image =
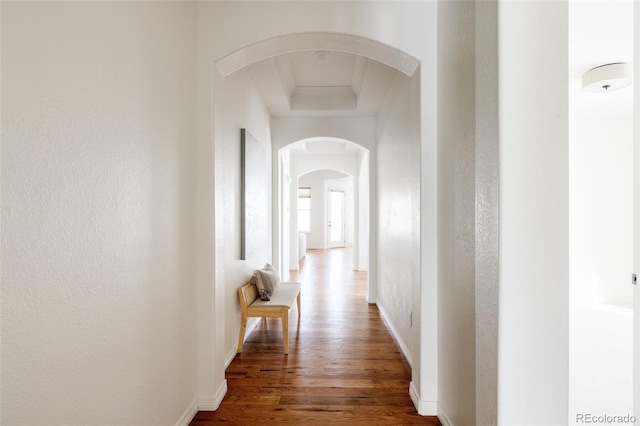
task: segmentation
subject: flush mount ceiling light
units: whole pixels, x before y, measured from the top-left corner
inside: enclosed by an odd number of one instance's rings
[[[582,86],[585,91],[601,93],[614,91],[631,85],[631,66],[626,63],[613,63],[596,67],[591,69],[585,73],[582,78]]]

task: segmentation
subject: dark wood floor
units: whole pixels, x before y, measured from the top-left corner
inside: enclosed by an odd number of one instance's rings
[[[199,412],[190,424],[195,426],[217,422],[240,424],[263,424],[272,422],[298,424],[320,423],[381,424],[412,424],[441,425],[436,417],[419,417],[408,394],[411,375],[410,369],[383,322],[376,306],[366,303],[366,272],[353,272],[350,249],[309,250],[298,274],[291,279],[302,282],[302,315],[299,322],[295,310],[290,317],[290,354],[284,356],[280,319],[263,320],[246,341],[242,354],[237,355],[227,370],[228,392],[218,410],[214,412]]]

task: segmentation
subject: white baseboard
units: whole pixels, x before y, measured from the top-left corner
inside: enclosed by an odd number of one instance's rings
[[[191,422],[197,413],[198,411],[198,401],[194,400],[192,403],[183,414],[180,418],[178,422],[177,421],[176,426],[188,426]]]
[[[453,424],[443,408],[439,403],[437,406],[437,416],[443,426],[453,426]]]
[[[436,401],[425,401],[421,400],[419,395],[412,381],[409,388],[410,396],[415,407],[419,414],[423,416],[436,416],[438,413],[437,408],[438,406]]]
[[[384,309],[381,305],[376,304],[381,314],[382,319],[389,329],[393,338],[403,354],[408,363],[411,368],[413,369],[412,356],[409,350],[406,346],[403,340],[401,339],[399,334],[389,319],[389,318]]]
[[[214,411],[218,409],[228,389],[226,380],[224,380],[222,384],[218,390],[215,395],[200,397],[197,407],[199,411]]]

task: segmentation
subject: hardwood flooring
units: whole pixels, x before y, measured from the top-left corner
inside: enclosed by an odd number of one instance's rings
[[[330,423],[347,424],[441,425],[436,417],[424,417],[418,415],[409,396],[410,368],[380,317],[377,307],[366,302],[366,272],[352,271],[351,249],[333,249],[329,250],[310,250],[304,260],[300,271],[290,279],[302,282],[302,314],[299,322],[295,310],[290,314],[290,354],[284,356],[280,319],[264,319],[245,342],[242,354],[238,354],[227,369],[228,392],[218,410],[213,412],[199,412],[190,425],[197,426],[220,422],[243,424],[287,423],[292,424]]]

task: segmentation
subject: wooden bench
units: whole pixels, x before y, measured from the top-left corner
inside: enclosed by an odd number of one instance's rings
[[[298,317],[300,317],[300,297],[301,283],[281,282],[269,301],[264,301],[260,298],[255,284],[249,283],[238,289],[241,308],[241,322],[237,352],[241,354],[243,345],[247,322],[247,318],[251,317],[272,318],[282,318],[282,325],[284,348],[284,353],[288,354],[289,350],[288,333],[288,319],[290,310],[293,306],[294,302],[297,302]]]

